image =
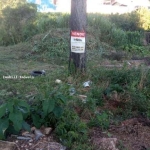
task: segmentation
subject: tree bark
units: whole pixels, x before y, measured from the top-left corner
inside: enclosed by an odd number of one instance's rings
[[[86,0],[71,0],[71,9],[70,26],[70,49],[69,66],[69,71],[72,73],[76,73],[78,70],[82,72],[85,72],[86,66],[86,48],[85,46],[85,51],[83,53],[73,52],[71,50],[71,32],[74,31],[85,33],[85,38],[86,36],[86,22],[87,18],[86,13]],[[86,45],[86,41],[85,39],[85,43]]]

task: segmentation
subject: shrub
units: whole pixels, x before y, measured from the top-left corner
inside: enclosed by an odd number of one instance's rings
[[[136,31],[149,30],[150,26],[150,20],[149,22],[150,15],[150,11],[146,8],[140,8],[130,13],[120,14],[112,14],[107,17],[110,18],[111,22],[115,24],[118,27],[126,31]]]
[[[71,109],[65,109],[64,113],[60,120],[58,122],[56,127],[55,132],[60,138],[63,143],[64,144],[70,148],[74,146],[72,145],[75,143],[80,143],[84,144],[87,139],[87,125],[83,122],[82,122],[76,113]]]
[[[37,29],[39,33],[43,33],[51,29],[52,28],[68,28],[69,26],[69,14],[65,13],[38,13],[38,16],[36,21]]]
[[[12,100],[2,104],[0,107],[0,139],[4,139],[6,135],[6,133],[10,133],[9,134],[15,131],[15,132],[19,132],[22,128],[29,131],[30,129],[30,127],[25,120],[26,120],[30,113],[30,106],[24,101],[17,99],[13,99],[15,100]]]
[[[30,104],[30,105],[25,101],[18,99],[20,98],[15,98],[8,101],[2,103],[0,107],[0,139],[5,139],[6,135],[7,134],[11,134],[13,133],[18,134],[21,129],[24,129],[30,131],[30,124],[31,125],[33,125],[40,129],[41,125],[54,127],[57,125],[56,124],[63,114],[65,103],[66,105],[67,98],[60,92],[62,91],[57,88],[57,90],[50,91],[50,89],[45,89],[43,86],[44,90],[42,89],[38,89],[42,91],[35,97],[36,101],[33,100]]]
[[[0,25],[1,26],[1,30],[2,34],[0,35],[4,45],[15,44],[21,42],[34,34],[35,34],[34,20],[36,16],[36,5],[32,4],[21,4],[16,8],[7,7],[1,11],[3,16],[2,21]],[[30,28],[31,24],[32,26],[31,31]],[[29,30],[28,32],[26,31]]]
[[[96,116],[90,120],[91,121],[87,124],[91,127],[93,127],[93,126],[102,128],[102,130],[108,129],[110,124],[110,116],[107,112],[103,112],[99,114],[96,114]]]

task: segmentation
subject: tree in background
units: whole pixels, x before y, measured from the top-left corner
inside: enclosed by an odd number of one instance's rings
[[[0,12],[7,7],[9,7],[13,8],[17,7],[18,4],[25,4],[26,2],[26,0],[0,0]]]

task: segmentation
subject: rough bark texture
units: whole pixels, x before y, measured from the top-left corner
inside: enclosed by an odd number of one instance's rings
[[[86,12],[86,0],[71,0],[71,9],[70,26],[70,30],[73,31],[82,31],[86,32],[86,19],[87,21]],[[75,53],[71,52],[71,45],[70,48],[70,54],[69,65],[69,69],[71,72],[72,68],[74,68],[76,73],[78,69],[79,70],[82,72],[85,72],[86,64],[85,66],[86,62],[86,51],[85,49],[85,53]],[[72,65],[73,63],[73,67]]]

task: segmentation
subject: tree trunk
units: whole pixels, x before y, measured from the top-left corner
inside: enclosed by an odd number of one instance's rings
[[[75,73],[78,71],[85,72],[86,66],[86,50],[85,43],[86,43],[85,39],[86,35],[86,22],[87,18],[86,15],[86,0],[71,0],[71,9],[70,26],[70,52],[69,65],[69,69],[70,73]]]

